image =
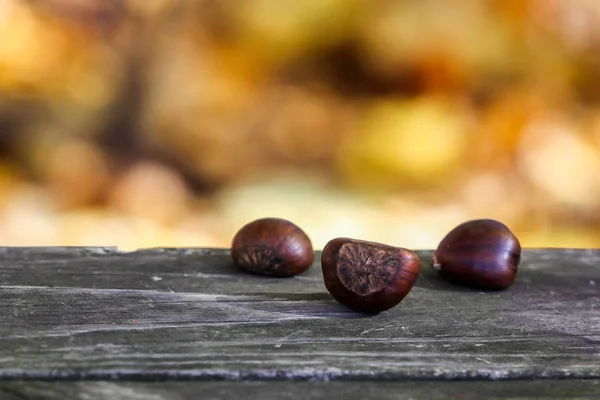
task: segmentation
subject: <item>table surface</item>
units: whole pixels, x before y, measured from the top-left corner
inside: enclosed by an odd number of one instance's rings
[[[335,302],[323,285],[318,254],[311,270],[292,278],[262,277],[241,272],[232,265],[228,249],[151,249],[125,253],[113,248],[0,248],[0,399],[131,398],[157,399],[198,398],[300,398],[328,396],[394,398],[401,392],[408,398],[600,398],[600,250],[536,249],[524,250],[516,284],[507,290],[495,292],[467,289],[444,282],[430,266],[432,251],[417,251],[423,263],[419,279],[411,292],[399,306],[374,316],[356,313]]]

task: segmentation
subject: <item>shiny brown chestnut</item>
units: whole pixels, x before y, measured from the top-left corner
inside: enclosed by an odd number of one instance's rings
[[[277,218],[263,218],[251,222],[242,227],[233,238],[231,253],[235,264],[240,268],[251,273],[281,277],[288,277],[296,275],[306,270],[312,265],[315,256],[311,241],[303,230],[288,220]]]
[[[440,243],[433,256],[433,267],[439,271],[442,277],[453,283],[474,288],[500,290],[511,286],[515,281],[521,256],[521,247],[517,238],[506,225],[498,221],[490,219],[482,219],[465,222],[459,225],[451,231],[447,235]]]
[[[409,250],[378,243],[346,238],[337,238],[328,242],[323,250],[321,260],[325,286],[334,298],[342,304],[356,311],[367,313],[376,313],[390,309],[402,301],[410,291],[417,280],[420,269],[420,261],[418,255]]]

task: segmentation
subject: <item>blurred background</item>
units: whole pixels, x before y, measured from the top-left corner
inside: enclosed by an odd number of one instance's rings
[[[515,232],[525,247],[600,247],[600,1],[594,0],[55,0],[0,0],[0,245],[115,245],[125,249],[160,246],[228,247],[235,232],[245,223],[263,216],[286,217],[306,230],[318,249],[335,236],[349,236],[417,249],[434,248],[448,231],[465,220],[485,217],[499,219]]]

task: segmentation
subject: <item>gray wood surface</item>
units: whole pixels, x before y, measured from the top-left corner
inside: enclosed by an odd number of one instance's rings
[[[356,400],[371,399],[382,400],[395,399],[418,400],[502,400],[515,399],[546,400],[559,399],[596,400],[600,397],[600,380],[538,380],[534,381],[431,381],[374,382],[340,381],[325,382],[257,381],[235,382],[226,381],[214,382],[199,381],[134,382],[96,381],[70,382],[47,382],[33,381],[0,383],[0,400],[32,400],[37,399],[60,400],[74,399],[91,400],[172,400],[195,399],[209,400],[216,399],[257,400],[333,399]]]
[[[424,264],[417,286],[398,307],[375,316],[363,316],[336,303],[323,286],[318,260],[308,272],[293,278],[260,277],[240,272],[232,266],[227,250],[187,249],[161,249],[122,253],[113,249],[9,248],[0,250],[0,378],[23,378],[236,379],[447,379],[600,378],[600,250],[525,250],[516,285],[503,292],[486,292],[464,289],[444,282],[428,266],[431,252],[419,252]]]
[[[516,284],[504,292],[485,292],[461,288],[445,282],[430,267],[431,251],[419,251],[424,266],[415,288],[399,306],[375,316],[360,315],[336,303],[323,286],[318,254],[313,268],[294,278],[259,277],[236,270],[226,249],[156,249],[125,253],[112,248],[0,248],[0,398],[60,398],[60,393],[70,393],[77,398],[100,398],[100,391],[122,389],[122,393],[152,393],[158,400],[164,391],[185,396],[201,389],[215,395],[236,387],[240,396],[261,390],[268,399],[297,387],[297,393],[339,392],[356,386],[385,398],[379,391],[414,390],[414,397],[421,388],[433,396],[445,392],[490,393],[483,398],[508,398],[488,387],[513,388],[513,398],[559,398],[562,390],[572,390],[571,399],[597,395],[600,376],[600,250],[525,250]],[[279,381],[338,381],[324,386]],[[89,386],[74,382],[48,383],[52,380],[73,380],[88,379]],[[197,382],[165,382],[177,380]]]

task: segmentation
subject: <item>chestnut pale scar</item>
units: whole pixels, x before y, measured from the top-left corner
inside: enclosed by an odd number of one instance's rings
[[[379,291],[389,285],[395,278],[401,260],[396,255],[389,251],[371,247],[366,247],[359,244],[350,242],[343,245],[340,249],[338,255],[337,274],[341,283],[349,290],[361,296],[365,296]]]
[[[264,272],[276,270],[282,262],[282,260],[278,258],[275,252],[267,246],[258,246],[246,246],[240,254],[239,262],[251,271],[256,271],[265,270]]]

